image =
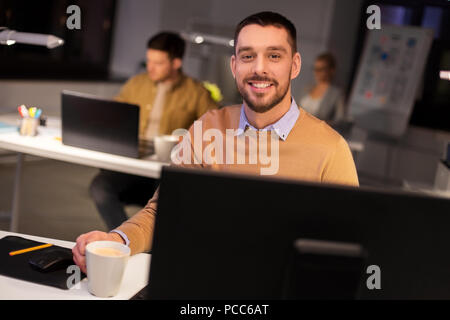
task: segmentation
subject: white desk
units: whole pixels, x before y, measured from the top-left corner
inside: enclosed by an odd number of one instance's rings
[[[157,161],[151,156],[145,159],[137,159],[79,148],[63,145],[61,141],[61,124],[59,119],[55,118],[49,118],[47,127],[38,127],[39,134],[34,137],[28,137],[20,136],[17,131],[6,132],[0,133],[0,148],[17,152],[18,154],[13,196],[10,231],[16,232],[18,227],[19,211],[19,195],[21,175],[24,154],[28,154],[73,163],[137,175],[154,178],[159,178],[162,166],[168,164]],[[0,122],[18,125],[20,121],[17,114],[8,114],[0,116]]]
[[[408,191],[421,193],[437,197],[449,198],[450,200],[450,191],[439,190],[430,185],[428,185],[412,182],[405,180],[403,180],[403,188]]]
[[[151,255],[142,253],[130,257],[125,272],[119,293],[115,296],[110,298],[99,298],[90,294],[87,288],[88,280],[86,278],[81,281],[79,288],[73,287],[69,290],[65,290],[20,280],[0,275],[0,299],[3,300],[61,300],[123,300],[132,298],[138,292],[148,284],[148,280]],[[68,248],[72,248],[76,243],[70,242],[8,232],[0,231],[0,238],[10,235],[19,236],[32,240],[49,243]]]
[[[63,145],[61,141],[61,124],[59,119],[55,118],[49,118],[47,127],[38,127],[39,134],[34,137],[28,137],[20,136],[17,131],[0,133],[0,148],[6,149],[12,151],[58,160],[84,165],[148,177],[155,178],[159,178],[161,169],[164,163],[154,160],[151,156],[145,159],[137,159],[79,148]],[[18,125],[19,121],[18,116],[9,114],[0,116],[0,122]]]
[[[59,119],[55,118],[49,118],[47,127],[39,127],[39,134],[35,137],[27,137],[21,136],[16,132],[12,132],[0,133],[0,148],[22,153],[63,161],[100,168],[132,174],[154,178],[159,178],[162,166],[168,164],[157,161],[151,156],[145,159],[135,159],[116,155],[63,145],[61,141],[57,138],[61,138],[61,124]],[[0,122],[2,122],[19,125],[19,120],[17,114],[0,115]],[[355,141],[348,141],[349,146],[352,151],[361,152],[365,149],[363,143]]]

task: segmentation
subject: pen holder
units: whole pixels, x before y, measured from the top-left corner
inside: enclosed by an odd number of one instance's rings
[[[39,118],[26,117],[22,118],[19,133],[20,131],[20,135],[27,136],[36,136],[38,133],[37,129],[39,125]]]

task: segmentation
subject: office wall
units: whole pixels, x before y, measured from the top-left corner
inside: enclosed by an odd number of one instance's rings
[[[150,36],[160,30],[162,4],[163,0],[153,0],[149,1],[143,0],[118,0],[116,6],[116,13],[114,25],[110,70],[113,76],[126,78],[138,72],[140,63],[145,59],[146,44]]]
[[[60,116],[61,94],[61,90],[70,90],[98,95],[99,96],[108,98],[112,97],[118,93],[122,83],[115,82],[79,81],[48,81],[26,80],[0,80],[0,113],[16,112],[18,105],[24,104],[28,106],[35,106],[43,109],[43,115]]]
[[[207,20],[210,15],[212,1],[206,0],[200,0],[192,1],[188,3],[180,0],[118,0],[117,3],[110,69],[112,75],[118,77],[129,77],[143,70],[140,65],[144,60],[146,47],[149,37],[160,31],[168,31],[181,32],[191,23],[189,22],[198,18]],[[187,52],[186,58],[184,62],[184,70],[189,74],[195,77],[200,78],[198,61]]]
[[[167,30],[177,32],[183,32],[192,31],[192,26],[200,21],[209,23],[212,21],[211,14],[213,0],[202,0],[190,1],[187,6],[187,2],[180,0],[165,0],[161,9],[161,22],[160,26],[161,30]],[[205,46],[199,51],[197,45],[191,43],[187,43],[185,55],[183,61],[183,71],[190,76],[203,81],[208,80],[219,84],[218,77],[210,77],[208,71],[215,69],[214,66],[208,63],[208,56],[211,57],[210,46]]]
[[[360,16],[361,8],[363,4],[363,0],[339,0],[335,2],[327,45],[327,50],[331,52],[335,55],[337,63],[337,70],[334,81],[338,85],[345,89],[349,88],[351,84],[349,83],[354,60],[357,59],[354,52],[359,30]]]

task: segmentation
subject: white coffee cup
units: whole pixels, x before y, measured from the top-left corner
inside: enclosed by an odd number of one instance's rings
[[[118,242],[110,241],[97,241],[89,243],[86,247],[86,259],[88,283],[88,289],[91,294],[100,297],[111,297],[116,295],[119,291],[125,270],[130,254],[130,248],[125,245]]]
[[[179,140],[180,139],[176,136],[168,135],[158,135],[160,136],[155,136],[154,141],[154,146],[156,155],[158,160],[164,162],[170,162],[171,158],[170,157],[172,149],[178,144]]]

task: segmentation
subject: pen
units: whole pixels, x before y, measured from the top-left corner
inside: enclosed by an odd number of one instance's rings
[[[33,107],[29,109],[29,113],[30,117],[34,118],[35,116],[36,109],[37,108]]]
[[[28,111],[25,105],[21,105],[20,107],[19,105],[19,111],[22,117],[28,117],[29,115]]]
[[[28,115],[28,111],[25,105],[20,105],[18,108],[19,113],[21,117],[28,117],[29,113]]]
[[[24,253],[41,249],[46,248],[52,246],[52,244],[43,244],[45,245],[41,245],[24,249],[15,251],[9,253],[10,256],[12,256]]]

